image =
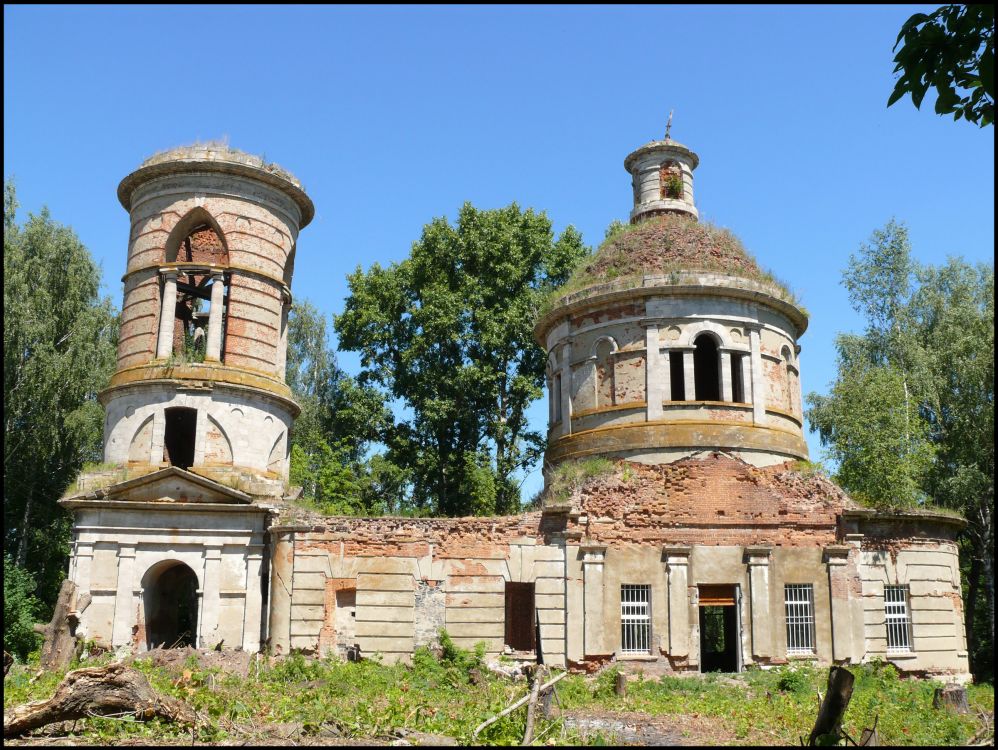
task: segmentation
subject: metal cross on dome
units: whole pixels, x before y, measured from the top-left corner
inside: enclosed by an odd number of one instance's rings
[[[670,136],[671,124],[674,112],[674,110],[670,110],[669,119],[668,117],[667,126],[665,132],[665,140],[669,140]]]

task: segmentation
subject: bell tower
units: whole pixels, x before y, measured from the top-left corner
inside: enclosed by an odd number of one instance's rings
[[[132,651],[183,645],[256,651],[267,638],[268,574],[267,532],[288,477],[288,433],[299,410],[285,381],[290,287],[299,230],[311,221],[315,208],[296,178],[274,164],[225,146],[194,145],[155,155],[119,183],[118,198],[129,214],[130,228],[116,372],[99,397],[106,410],[103,466],[83,474],[59,502],[74,514],[73,543],[68,579],[77,586],[71,607],[81,636],[116,650]]]
[[[723,451],[760,467],[808,456],[803,436],[797,340],[807,327],[807,317],[788,289],[763,270],[730,231],[699,220],[693,192],[693,173],[700,161],[696,153],[667,135],[633,150],[623,162],[632,179],[633,203],[629,223],[609,235],[586,266],[580,268],[566,286],[568,293],[557,294],[535,327],[535,337],[548,353],[549,430],[545,466],[589,456],[615,456],[649,464],[666,463],[708,451]]]
[[[244,471],[279,480],[288,478],[288,431],[299,410],[284,380],[291,278],[298,232],[313,218],[314,206],[294,176],[255,157],[224,147],[192,146],[151,157],[119,184],[118,198],[130,215],[130,234],[117,368],[101,399],[106,408],[105,462],[134,466],[176,466],[222,476],[231,471]]]

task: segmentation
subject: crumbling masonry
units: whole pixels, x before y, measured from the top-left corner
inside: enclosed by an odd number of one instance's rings
[[[287,493],[289,432],[298,409],[284,380],[290,288],[298,233],[313,218],[314,206],[295,177],[274,165],[225,147],[194,146],[155,156],[123,180],[117,193],[131,220],[117,370],[100,398],[106,409],[105,470],[84,475],[61,501],[75,517],[70,577],[78,585],[78,625],[85,637],[114,648],[137,650],[182,644],[288,653],[383,655],[386,660],[405,660],[445,628],[460,646],[485,641],[489,652],[587,670],[613,660],[673,671],[731,671],[804,659],[823,664],[888,660],[903,671],[969,679],[956,538],[962,521],[925,513],[879,513],[860,508],[829,480],[806,469],[799,378],[799,339],[808,324],[805,312],[729,236],[698,222],[692,193],[697,154],[669,139],[647,143],[626,158],[635,197],[630,226],[610,238],[579,280],[537,323],[535,336],[548,354],[549,442],[545,465],[549,484],[566,462],[611,457],[611,468],[564,492],[552,492],[542,509],[514,517],[442,519],[316,517],[299,509]]]

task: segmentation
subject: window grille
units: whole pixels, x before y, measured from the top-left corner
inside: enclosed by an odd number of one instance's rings
[[[792,655],[815,654],[813,586],[809,584],[785,584],[785,593],[786,623],[787,631],[787,654]]]
[[[884,590],[887,637],[887,649],[888,653],[908,652],[912,651],[911,638],[911,621],[908,603],[908,586],[893,586],[887,585]]]
[[[645,654],[650,653],[650,585],[635,585],[623,584],[621,588],[621,652],[625,654]]]

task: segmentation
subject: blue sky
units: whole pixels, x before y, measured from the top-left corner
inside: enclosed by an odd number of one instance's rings
[[[801,343],[802,390],[825,392],[834,374],[834,335],[862,327],[838,281],[850,253],[893,216],[909,225],[915,257],[926,263],[942,263],[948,254],[992,261],[994,242],[994,131],[934,115],[931,95],[917,112],[908,99],[886,109],[893,86],[892,46],[903,21],[926,6],[833,7],[234,7],[4,7],[4,176],[14,176],[23,213],[48,205],[54,218],[73,227],[103,267],[107,292],[119,306],[129,223],[116,198],[116,184],[150,154],[173,146],[216,138],[280,164],[300,178],[316,205],[316,220],[300,236],[293,288],[297,298],[308,298],[330,315],[342,311],[348,271],[401,260],[433,216],[453,217],[464,200],[486,209],[514,202],[548,212],[557,232],[574,223],[588,244],[598,244],[611,220],[626,219],[631,203],[630,180],[621,163],[631,150],[662,135],[669,110],[675,109],[672,136],[700,154],[695,194],[701,216],[735,231],[761,263],[789,283],[812,314]],[[539,401],[531,411],[534,425],[542,430],[547,408]],[[526,498],[542,483],[537,470],[523,484]],[[357,355],[340,353],[341,366],[356,373]],[[813,459],[822,457],[815,435],[807,434]]]

